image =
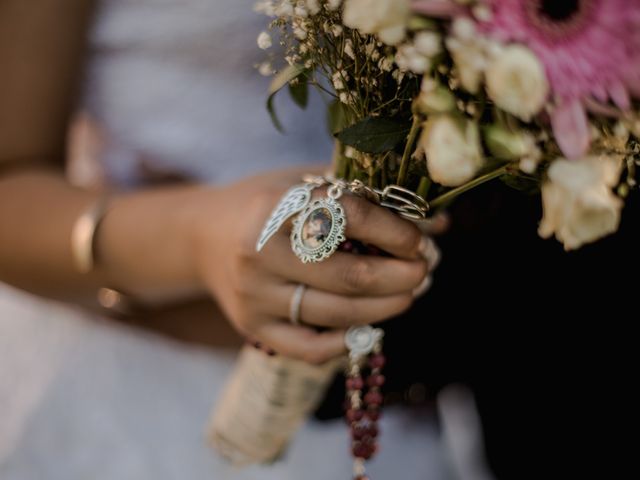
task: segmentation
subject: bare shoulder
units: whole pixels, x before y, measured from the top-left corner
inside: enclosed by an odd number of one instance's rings
[[[65,131],[78,82],[86,39],[87,30],[91,20],[94,2],[86,0],[0,0],[0,161],[24,157],[43,156],[59,156],[63,153]]]

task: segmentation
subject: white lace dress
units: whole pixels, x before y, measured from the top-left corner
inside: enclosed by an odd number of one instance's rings
[[[211,407],[232,367],[234,352],[202,349],[105,321],[69,307],[45,302],[0,285],[0,477],[4,480],[166,480],[286,479],[328,480],[349,478],[348,432],[342,420],[324,423],[309,421],[295,439],[285,459],[272,466],[233,470],[204,443],[203,431]],[[331,150],[319,99],[312,102],[315,113],[304,113],[279,101],[278,107],[289,135],[281,136],[271,125],[263,104],[268,80],[260,78],[253,66],[262,59],[254,41],[265,20],[252,12],[252,0],[104,0],[92,33],[85,92],[81,107],[106,127],[106,148],[102,161],[108,180],[125,186],[142,183],[147,168],[176,171],[209,182],[221,183],[274,167],[327,160]],[[373,479],[388,479],[399,475],[405,480],[450,478],[433,418],[400,409],[390,409],[382,420],[382,450],[369,469]]]

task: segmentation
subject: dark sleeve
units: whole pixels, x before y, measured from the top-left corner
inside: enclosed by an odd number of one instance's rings
[[[637,226],[640,215],[640,195],[633,193],[627,204],[619,233],[568,254],[557,241],[539,239],[536,228],[541,217],[540,196],[526,196],[495,183],[467,194],[452,207],[453,228],[438,242],[444,254],[432,288],[406,316],[384,323],[387,360],[385,393],[400,399],[410,386],[417,383],[426,387],[426,402],[433,404],[442,386],[461,381],[473,390],[484,428],[488,460],[498,480],[564,478],[634,478],[638,476],[634,437],[637,430],[635,384],[637,380],[637,311],[640,233]],[[345,394],[338,380],[331,391],[334,409],[327,402],[320,411],[321,418],[339,411],[339,399]]]
[[[442,241],[443,261],[432,290],[408,320],[399,322],[398,351],[406,351],[406,338],[416,338],[411,332],[422,331],[422,338],[410,348],[417,353],[403,359],[406,368],[417,370],[423,365],[422,381],[432,385],[434,393],[443,384],[457,380],[468,384],[474,390],[484,425],[489,461],[499,480],[537,478],[633,478],[639,476],[635,453],[630,453],[637,428],[637,333],[640,261],[639,244],[640,195],[633,193],[627,202],[619,232],[574,252],[565,252],[558,241],[539,239],[536,228],[541,215],[539,196],[531,197],[495,185],[467,196],[453,211],[460,224]]]

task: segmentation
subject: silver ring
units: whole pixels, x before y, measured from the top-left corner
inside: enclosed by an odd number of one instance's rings
[[[291,298],[289,309],[289,319],[292,324],[296,325],[300,325],[300,313],[302,300],[307,287],[307,286],[303,284],[299,284],[296,288]]]

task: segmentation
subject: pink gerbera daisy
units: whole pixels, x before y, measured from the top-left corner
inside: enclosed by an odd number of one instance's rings
[[[586,107],[597,108],[611,100],[622,111],[630,110],[632,97],[640,97],[640,0],[483,0],[493,13],[487,21],[479,21],[482,31],[504,42],[517,42],[528,46],[543,63],[552,90],[554,107],[551,113],[552,125],[557,142],[567,157],[574,158],[585,155],[590,143]],[[451,0],[413,0],[414,11],[432,16],[445,17],[468,16],[470,12]]]
[[[482,24],[483,30],[503,41],[513,41],[527,45],[538,57],[544,65],[551,88],[555,105],[551,115],[553,129],[557,142],[567,157],[578,157],[586,153],[589,146],[589,133],[585,104],[595,101],[603,103],[613,101],[618,108],[625,111],[631,108],[631,96],[640,96],[640,0],[486,0],[493,13],[490,19]]]

